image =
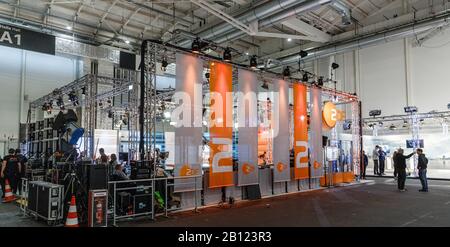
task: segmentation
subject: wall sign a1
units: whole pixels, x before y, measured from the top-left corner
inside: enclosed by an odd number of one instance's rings
[[[53,55],[55,55],[55,37],[47,34],[41,33],[4,24],[0,24],[0,45],[37,52]]]

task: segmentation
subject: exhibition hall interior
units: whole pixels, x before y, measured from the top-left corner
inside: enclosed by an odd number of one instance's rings
[[[421,227],[450,226],[450,107],[448,70],[450,66],[450,0],[192,0],[180,1],[158,0],[0,0],[0,139],[1,177],[0,227],[269,227]]]

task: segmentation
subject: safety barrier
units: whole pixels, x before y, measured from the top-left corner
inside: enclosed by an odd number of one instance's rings
[[[155,217],[154,203],[155,197],[156,188],[155,190],[155,183],[158,181],[164,181],[165,194],[164,199],[164,214],[167,218],[169,212],[177,210],[181,210],[183,208],[177,208],[173,209],[168,207],[168,189],[175,186],[175,180],[194,179],[194,182],[177,183],[183,185],[189,185],[194,183],[195,205],[194,209],[196,212],[198,207],[197,198],[197,179],[203,177],[200,175],[196,176],[172,177],[159,177],[148,179],[133,180],[113,181],[108,182],[108,189],[110,197],[112,193],[113,205],[112,213],[113,215],[113,225],[117,227],[117,221],[121,219],[127,218],[131,218],[141,216],[150,216],[153,221]],[[117,208],[117,201],[118,193],[123,191],[142,190],[146,190],[146,189],[150,190],[150,210],[146,212],[135,213],[135,211],[128,213],[124,215],[118,215]],[[136,184],[136,186],[129,186],[129,184]],[[174,181],[169,183],[169,180]]]

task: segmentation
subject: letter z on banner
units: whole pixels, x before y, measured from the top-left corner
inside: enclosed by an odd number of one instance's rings
[[[233,106],[232,95],[232,69],[231,65],[224,64],[216,62],[210,62],[210,84],[211,98],[210,135],[210,139],[209,143],[210,149],[210,156],[209,187],[213,188],[229,186],[234,186],[233,177],[232,148],[232,130],[233,126],[232,115]]]
[[[294,162],[295,162],[294,171],[295,179],[305,179],[309,177],[308,150],[308,133],[307,110],[307,88],[304,84],[295,83],[293,87],[294,101],[294,153],[295,157]]]
[[[279,92],[279,103],[274,105],[274,117],[273,121],[278,121],[278,135],[274,136],[273,149],[274,177],[273,182],[283,182],[291,180],[290,173],[290,141],[289,116],[290,112],[289,105],[289,85],[287,81],[281,80],[274,81],[275,92]]]
[[[237,108],[238,114],[238,170],[238,185],[242,186],[258,184],[258,140],[257,97],[258,83],[256,73],[243,69],[239,69],[238,74],[239,90],[236,96],[238,100]]]
[[[202,167],[201,150],[203,142],[202,137],[202,89],[203,63],[201,59],[190,55],[176,54],[176,91],[173,98],[176,104],[180,104],[172,113],[172,121],[176,123],[175,128],[175,177],[202,176]],[[202,190],[202,177],[197,178],[175,179],[175,192]]]

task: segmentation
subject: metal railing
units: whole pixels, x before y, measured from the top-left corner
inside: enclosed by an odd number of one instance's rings
[[[165,194],[164,203],[164,214],[167,218],[169,212],[183,209],[181,206],[173,209],[168,207],[168,191],[169,187],[174,187],[175,184],[180,185],[190,185],[194,184],[194,211],[197,212],[198,210],[198,198],[197,194],[199,188],[197,187],[198,178],[202,179],[202,175],[198,175],[196,176],[170,177],[159,177],[148,179],[133,180],[113,181],[108,182],[108,192],[110,197],[112,193],[113,203],[113,207],[112,211],[113,219],[113,226],[117,226],[117,220],[128,218],[132,218],[140,216],[150,216],[153,221],[155,217],[154,203],[155,195],[155,183],[158,181],[164,181]],[[135,213],[133,210],[133,213],[128,213],[125,215],[118,215],[117,208],[117,194],[122,191],[127,191],[138,190],[140,189],[149,189],[150,193],[151,203],[150,201],[151,210],[147,212]],[[180,180],[193,179],[193,182],[175,183],[175,180]],[[134,186],[128,186],[120,187],[121,184],[131,184],[137,184]],[[174,181],[169,183],[169,180]],[[143,184],[149,184],[147,185],[141,185]],[[110,190],[112,185],[112,191]]]

